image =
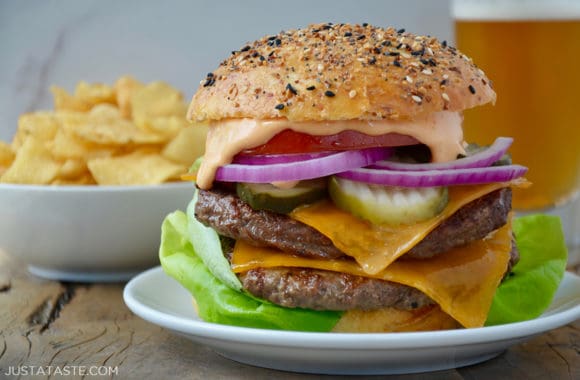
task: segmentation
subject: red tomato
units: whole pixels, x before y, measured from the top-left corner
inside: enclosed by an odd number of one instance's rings
[[[241,154],[248,155],[280,154],[305,153],[327,151],[336,151],[377,147],[400,146],[419,144],[417,140],[412,137],[395,133],[390,133],[377,136],[372,136],[354,131],[344,131],[335,135],[321,136],[316,136],[303,133],[295,132],[291,130],[284,130],[276,135],[264,145],[245,150]]]

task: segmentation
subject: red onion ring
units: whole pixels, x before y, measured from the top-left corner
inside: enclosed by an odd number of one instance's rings
[[[387,159],[393,151],[388,148],[371,148],[360,150],[352,150],[329,154],[323,157],[314,158],[301,161],[260,165],[231,164],[222,166],[217,170],[215,179],[218,181],[233,182],[265,183],[291,181],[310,179],[322,177],[370,165],[377,161]]]
[[[409,171],[400,171],[366,168],[361,168],[347,171],[336,174],[337,176],[355,181],[388,186],[413,187],[426,187],[477,184],[508,181],[522,176],[527,172],[528,168],[518,165],[507,165],[482,168],[469,168],[445,170]]]
[[[484,150],[471,156],[443,163],[425,163],[421,164],[403,163],[392,161],[379,161],[372,165],[371,168],[405,171],[449,170],[454,169],[460,169],[488,167],[494,162],[500,159],[506,152],[513,142],[513,138],[507,137],[500,137],[495,140],[493,144]]]

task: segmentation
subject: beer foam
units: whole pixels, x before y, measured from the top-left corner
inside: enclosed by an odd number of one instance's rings
[[[580,0],[480,0],[453,0],[452,13],[455,20],[475,20],[498,21],[521,20],[533,21],[548,20],[576,20],[580,21]]]

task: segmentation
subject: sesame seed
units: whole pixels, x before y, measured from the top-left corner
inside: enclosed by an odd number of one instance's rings
[[[354,98],[356,96],[357,92],[355,90],[351,90],[349,93],[349,97],[352,98]]]
[[[350,32],[345,32],[344,37],[351,37],[352,35],[352,33]]]
[[[324,95],[328,97],[334,97],[335,95],[335,93],[329,90],[325,91]]]
[[[409,83],[413,83],[413,81],[411,77],[407,76],[406,75],[405,80]]]
[[[283,110],[285,106],[283,105],[285,104],[279,103],[281,104],[277,104],[275,107],[275,109],[279,110]]]
[[[365,34],[361,35],[356,39],[361,40],[366,38],[366,36],[364,35]]]
[[[402,54],[401,52],[401,56],[403,56],[403,57],[408,59],[411,58],[411,55],[407,53],[403,52]]]
[[[424,50],[430,55],[434,55],[434,54],[431,48],[429,47],[428,47]]]
[[[286,87],[286,90],[290,91],[292,94],[297,95],[298,93],[296,89],[289,83],[288,83]]]
[[[423,72],[421,73],[428,75],[432,75],[433,73],[431,69],[425,69],[421,71]]]
[[[394,65],[398,67],[402,67],[400,62],[398,60],[394,60],[396,61],[393,61],[393,65]]]
[[[398,30],[397,29],[397,33],[399,33],[400,34],[405,32],[405,30],[406,29],[402,28]]]
[[[248,45],[244,46],[240,51],[240,52],[244,52],[249,51],[251,47]]]
[[[311,91],[315,89],[315,86],[310,86],[306,88],[307,91]]]
[[[318,64],[317,69],[318,72],[322,72],[324,69],[324,65],[322,64]]]
[[[441,42],[443,43],[441,44],[443,48],[446,48],[447,46],[447,41],[445,40]]]
[[[398,52],[392,51],[387,53],[391,56],[397,56],[401,54]]]
[[[445,93],[442,93],[442,97],[445,101],[449,102],[450,100],[449,96]]]
[[[422,98],[421,97],[416,95],[412,95],[412,98],[415,102],[420,103],[422,102]]]
[[[215,84],[215,78],[211,77],[208,77],[203,85],[203,87],[206,87],[211,86]]]
[[[442,77],[444,78],[442,79],[448,79],[449,77],[449,75],[448,74],[444,74]]]
[[[469,87],[468,87],[470,92],[473,94],[477,93],[476,92],[476,90],[474,86],[473,85],[469,85]]]
[[[376,63],[376,59],[377,58],[373,57],[368,60],[368,64],[373,65]]]
[[[367,27],[369,24],[365,22],[366,23],[362,23],[363,28],[364,27]]]
[[[415,67],[420,67],[419,63],[415,62],[412,62],[409,64]]]

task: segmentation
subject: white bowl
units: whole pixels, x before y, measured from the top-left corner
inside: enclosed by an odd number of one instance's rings
[[[120,281],[128,279],[144,269],[157,265],[161,223],[167,214],[177,209],[184,210],[193,195],[194,185],[190,182],[183,182],[149,186],[47,186],[0,184],[0,249],[28,266],[30,272],[41,277],[69,281],[91,282],[96,281]]]

